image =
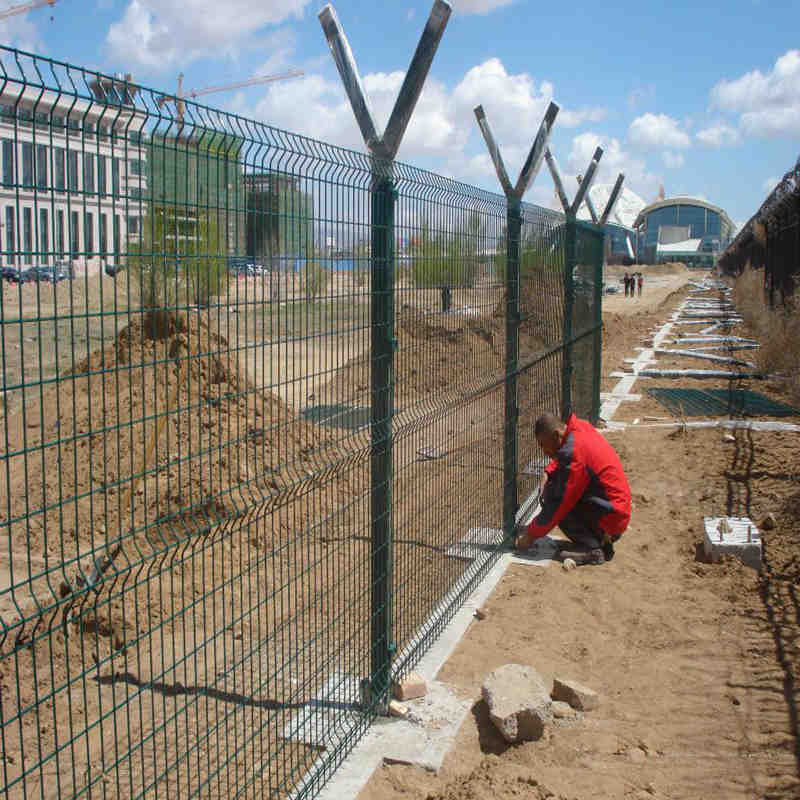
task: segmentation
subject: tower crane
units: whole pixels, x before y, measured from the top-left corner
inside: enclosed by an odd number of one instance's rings
[[[284,73],[262,76],[256,76],[236,82],[190,90],[184,94],[183,87],[183,73],[179,73],[177,83],[177,90],[175,95],[163,95],[157,98],[157,104],[161,107],[170,102],[174,103],[177,118],[179,122],[183,122],[186,98],[195,98],[212,93],[236,89],[259,84],[278,81],[303,76],[305,72],[295,69]],[[43,3],[50,0],[38,0]]]
[[[3,20],[15,15],[47,5],[53,7],[58,0],[33,0],[29,2],[8,8],[0,11],[0,20]]]

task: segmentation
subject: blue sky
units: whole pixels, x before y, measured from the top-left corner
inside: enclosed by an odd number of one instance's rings
[[[650,202],[663,184],[667,194],[692,194],[724,207],[734,221],[743,222],[756,210],[772,186],[795,163],[800,147],[800,12],[797,1],[731,0],[725,5],[677,0],[667,5],[637,2],[540,4],[529,0],[453,0],[453,13],[398,158],[493,190],[498,185],[472,114],[473,105],[483,103],[514,180],[550,98],[562,106],[550,144],[566,177],[584,170],[597,143],[605,148],[598,181],[611,183],[619,171],[626,172],[626,185]],[[207,103],[285,128],[358,149],[363,147],[316,15],[323,4],[297,0],[58,0],[54,8],[41,8],[0,23],[0,41],[107,72],[131,72],[141,84],[174,91],[177,73],[183,71],[187,88],[198,88],[296,68],[304,70],[303,78],[208,96]],[[342,0],[333,4],[351,44],[380,126],[385,122],[431,7],[430,2],[361,2]],[[551,206],[554,192],[545,168],[526,199]],[[0,0],[0,8],[19,4],[22,0]]]

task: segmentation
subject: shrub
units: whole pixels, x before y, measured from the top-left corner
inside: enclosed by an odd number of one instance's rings
[[[800,303],[796,297],[788,297],[783,305],[772,309],[766,301],[764,286],[764,269],[753,269],[748,265],[736,281],[734,291],[736,306],[760,342],[760,347],[755,353],[754,357],[762,371],[780,375],[786,384],[792,403],[800,405],[800,351],[796,345],[800,340]]]
[[[312,301],[322,293],[326,286],[329,278],[329,272],[323,265],[315,261],[310,261],[305,263],[301,270],[301,282],[303,293],[308,301]]]
[[[178,303],[188,300],[200,305],[208,305],[210,299],[223,291],[227,283],[227,272],[223,245],[216,220],[209,215],[199,215],[193,219],[187,218],[187,212],[172,206],[159,205],[151,207],[142,222],[142,240],[129,246],[127,260],[130,272],[139,287],[141,306],[146,309],[159,310],[174,308]]]
[[[477,254],[469,252],[468,243],[456,234],[432,234],[424,229],[412,251],[411,279],[417,288],[433,288],[441,286],[460,287],[473,287],[477,272]]]

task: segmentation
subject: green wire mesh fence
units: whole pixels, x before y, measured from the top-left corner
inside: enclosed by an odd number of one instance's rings
[[[0,96],[2,242],[0,474],[0,680],[3,795],[11,797],[297,797],[314,795],[380,711],[387,680],[411,668],[502,550],[506,290],[506,199],[399,163],[379,165],[368,157],[72,66],[3,48]],[[572,349],[575,408],[588,414],[593,406],[581,386],[600,345],[585,321],[600,308],[588,299],[572,302],[575,333],[563,340],[565,284],[599,280],[599,262],[566,269],[563,216],[525,205],[519,356],[522,462],[534,457],[529,421],[538,411],[560,409],[565,350]],[[376,431],[388,430],[391,458],[376,472]],[[377,226],[376,217],[381,196],[392,204],[391,225]],[[382,358],[391,366],[385,386],[372,385]],[[386,419],[375,419],[375,393],[387,395]],[[376,350],[378,323],[390,333],[387,350]],[[382,519],[386,539],[374,538]]]

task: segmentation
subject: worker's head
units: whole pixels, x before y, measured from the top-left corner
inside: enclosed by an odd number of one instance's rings
[[[534,427],[534,431],[537,442],[544,452],[549,457],[554,458],[561,445],[566,429],[566,425],[557,417],[550,413],[544,413],[537,419]]]

